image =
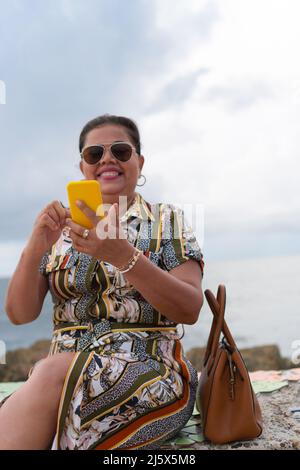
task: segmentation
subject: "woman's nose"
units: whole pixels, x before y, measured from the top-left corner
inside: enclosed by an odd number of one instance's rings
[[[106,161],[115,160],[115,158],[112,153],[111,150],[110,146],[106,146],[104,149],[104,152],[100,161]]]

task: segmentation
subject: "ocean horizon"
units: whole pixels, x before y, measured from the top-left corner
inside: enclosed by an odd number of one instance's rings
[[[300,330],[299,326],[300,306],[300,255],[289,256],[267,257],[221,261],[213,261],[205,260],[203,284],[203,291],[209,289],[216,295],[218,285],[223,283],[226,287],[226,307],[225,314],[226,320],[239,349],[270,344],[277,344],[283,356],[290,358],[297,343],[300,348]],[[0,340],[4,344],[7,351],[29,346],[38,340],[51,338],[52,330],[52,299],[48,292],[40,316],[34,321],[24,325],[15,325],[11,324],[4,310],[4,300],[9,278],[0,278],[0,299],[1,303],[0,322]],[[205,298],[197,323],[193,325],[184,325],[185,334],[182,340],[185,351],[197,346],[201,347],[206,345],[212,320],[212,314]],[[182,325],[177,328],[182,332]]]

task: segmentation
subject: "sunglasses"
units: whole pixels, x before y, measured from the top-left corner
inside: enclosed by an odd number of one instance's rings
[[[131,158],[133,151],[137,151],[136,150],[133,145],[127,142],[116,142],[107,145],[103,144],[93,145],[87,147],[83,149],[81,153],[81,157],[87,164],[91,165],[95,165],[100,161],[104,154],[107,148],[110,149],[112,155],[118,160],[122,162],[126,162]]]

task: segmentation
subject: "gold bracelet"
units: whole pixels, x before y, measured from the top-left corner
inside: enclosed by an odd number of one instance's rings
[[[117,268],[120,273],[125,273],[132,269],[135,264],[142,253],[142,251],[136,248],[135,247],[135,252],[126,265],[124,265],[119,268]]]

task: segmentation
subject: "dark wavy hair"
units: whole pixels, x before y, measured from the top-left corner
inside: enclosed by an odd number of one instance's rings
[[[140,133],[136,124],[132,119],[123,116],[119,116],[108,114],[104,114],[93,119],[87,122],[83,128],[80,134],[79,139],[79,152],[81,153],[85,143],[86,136],[91,130],[106,124],[110,124],[122,126],[126,131],[132,143],[135,147],[137,154],[140,155],[141,151]]]

